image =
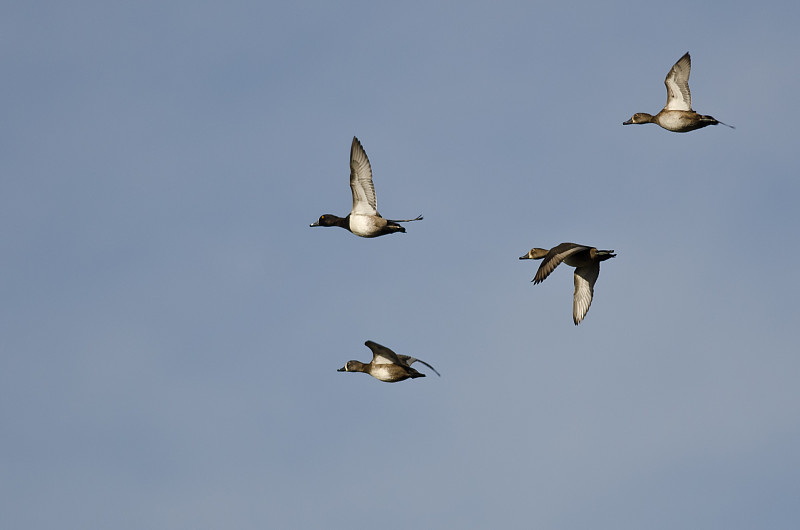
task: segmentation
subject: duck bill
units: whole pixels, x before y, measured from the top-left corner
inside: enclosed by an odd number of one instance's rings
[[[624,122],[623,121],[623,125],[627,125],[632,124],[634,123],[632,119],[630,119],[628,120]]]
[[[343,368],[337,369],[337,372],[347,372],[346,367],[341,367]]]

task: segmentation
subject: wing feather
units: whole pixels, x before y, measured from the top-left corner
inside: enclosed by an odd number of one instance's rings
[[[690,74],[691,64],[690,54],[687,51],[673,66],[665,78],[665,84],[667,91],[667,101],[665,106],[665,110],[674,110],[691,111],[691,96],[688,82]]]
[[[573,305],[573,318],[575,325],[579,324],[583,319],[588,311],[593,299],[593,291],[594,285],[599,275],[599,262],[593,262],[592,264],[584,267],[576,267],[574,275],[574,283],[575,287]]]
[[[359,140],[354,136],[351,146],[350,163],[350,184],[352,193],[353,203],[351,214],[378,215],[376,196],[373,183],[371,165],[364,149]]]
[[[390,349],[385,347],[370,340],[368,340],[364,344],[371,349],[373,354],[373,362],[376,364],[396,364],[401,365],[403,364],[395,352]]]
[[[534,278],[534,283],[537,284],[545,280],[561,262],[572,254],[591,248],[585,246],[572,243],[561,243],[550,250],[539,267]]]
[[[440,376],[439,372],[429,364],[426,362],[412,357],[407,355],[398,354],[398,358],[408,366],[410,367],[414,362],[419,362],[429,368],[437,374],[437,376]]]

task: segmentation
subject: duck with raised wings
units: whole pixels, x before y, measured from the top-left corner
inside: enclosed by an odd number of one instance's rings
[[[366,373],[381,381],[388,382],[396,382],[411,378],[425,377],[425,375],[410,366],[415,362],[419,362],[432,370],[438,375],[440,375],[430,364],[407,355],[397,354],[390,349],[368,339],[364,344],[372,350],[373,358],[371,362],[367,364],[354,360],[348,361],[338,372],[361,372]]]
[[[627,121],[623,122],[623,125],[634,124],[655,123],[663,128],[673,132],[687,132],[711,125],[723,124],[734,129],[734,127],[719,121],[712,116],[699,114],[691,109],[691,95],[688,83],[691,67],[691,58],[687,51],[673,66],[665,78],[665,84],[667,91],[667,101],[665,107],[654,116],[647,113],[636,113]]]
[[[368,238],[376,237],[396,232],[403,232],[407,231],[398,223],[422,220],[422,214],[414,219],[402,220],[393,220],[385,219],[378,213],[371,166],[368,158],[359,140],[354,136],[351,146],[350,159],[350,184],[353,202],[351,212],[346,217],[342,218],[332,214],[324,214],[310,227],[323,226],[338,226],[346,229],[357,236]]]

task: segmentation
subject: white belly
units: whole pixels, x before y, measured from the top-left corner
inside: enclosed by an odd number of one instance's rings
[[[380,218],[376,218],[372,216],[358,215],[351,215],[349,221],[349,226],[352,233],[361,237],[374,237],[380,232],[381,226],[378,226],[379,220],[383,220]]]
[[[383,366],[379,365],[373,365],[370,375],[382,381],[391,382],[397,378],[397,374],[392,374],[389,367],[394,366],[388,364]]]
[[[693,113],[684,111],[669,111],[661,113],[658,119],[658,124],[665,129],[675,132],[684,132],[691,129],[693,115],[697,115]]]

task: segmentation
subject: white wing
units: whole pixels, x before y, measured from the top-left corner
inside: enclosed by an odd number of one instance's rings
[[[353,200],[353,204],[351,214],[374,215],[378,215],[376,199],[372,177],[372,172],[370,163],[366,154],[361,144],[358,139],[354,137],[351,145],[350,166],[351,170],[350,177],[350,183]]]
[[[599,262],[595,262],[588,266],[575,268],[574,283],[575,287],[573,305],[573,320],[576,325],[580,323],[587,313],[592,302],[594,285],[599,275]]]
[[[667,110],[672,110],[691,111],[691,96],[688,83],[691,66],[691,60],[688,52],[673,65],[665,80],[665,84],[667,91],[667,101],[664,108]]]

